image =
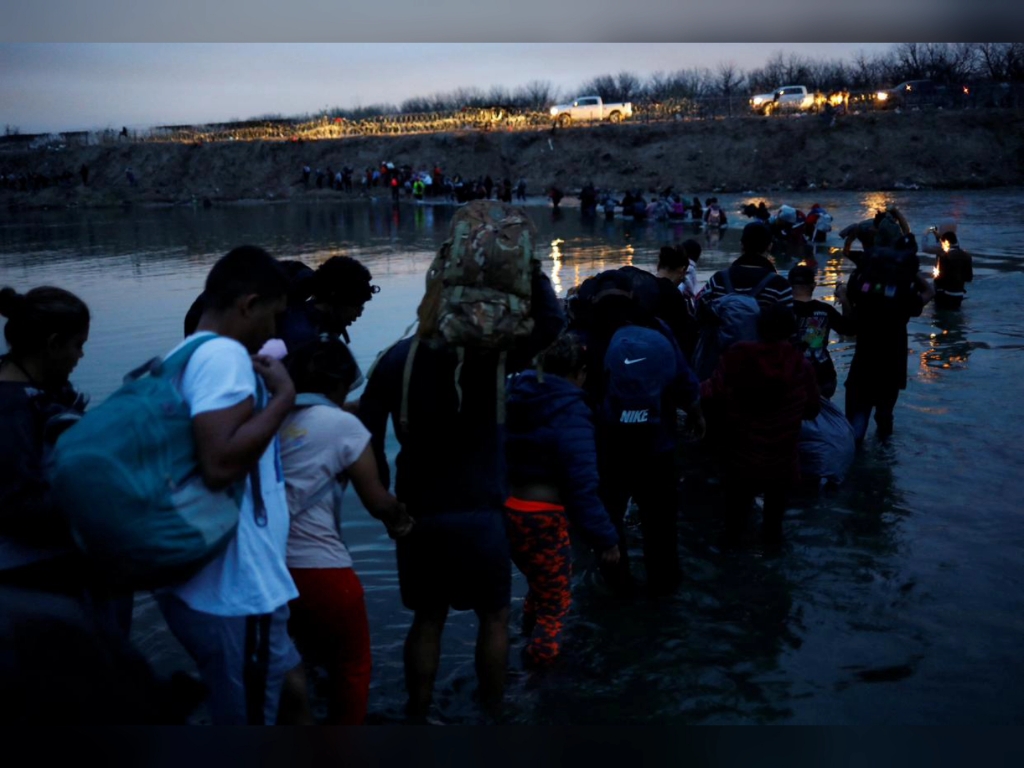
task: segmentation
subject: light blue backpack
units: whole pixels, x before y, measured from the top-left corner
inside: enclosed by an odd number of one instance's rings
[[[122,387],[68,430],[58,440],[49,466],[52,496],[67,518],[76,544],[98,570],[113,583],[132,589],[150,589],[173,584],[190,576],[219,554],[235,534],[244,490],[244,480],[223,491],[212,491],[203,482],[197,458],[190,411],[175,385],[197,347],[217,337],[213,334],[192,340],[165,360],[155,358],[126,376]],[[255,483],[253,496],[257,503],[262,500]]]

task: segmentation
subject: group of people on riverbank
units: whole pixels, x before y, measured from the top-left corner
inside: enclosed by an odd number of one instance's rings
[[[404,650],[408,718],[427,720],[449,610],[474,610],[479,622],[476,657],[480,706],[490,715],[499,714],[508,664],[512,564],[530,585],[522,608],[523,660],[532,669],[556,661],[571,600],[571,531],[593,552],[604,581],[617,595],[669,596],[681,585],[677,448],[699,454],[721,489],[722,548],[747,546],[755,496],[764,495],[761,547],[779,550],[787,501],[801,481],[801,428],[829,406],[839,378],[827,350],[830,330],[857,338],[846,386],[850,440],[863,441],[873,409],[880,439],[893,432],[893,408],[907,377],[907,324],[935,294],[919,272],[916,240],[896,210],[877,219],[870,248],[847,252],[857,268],[836,294],[843,311],[813,298],[817,270],[800,262],[784,276],[770,259],[771,226],[753,221],[741,233],[742,256],[698,286],[696,268],[702,248],[694,239],[661,248],[656,275],[630,266],[607,270],[583,282],[563,301],[557,298],[536,254],[536,231],[522,209],[484,200],[460,208],[427,276],[417,332],[384,351],[365,378],[348,347],[349,329],[378,290],[368,269],[353,258],[333,257],[314,270],[252,246],[237,247],[217,262],[184,320],[184,340],[139,371],[108,401],[93,409],[68,383],[89,335],[91,312],[76,295],[56,287],[0,291],[8,352],[0,361],[0,632],[8,722],[42,720],[62,705],[65,721],[181,722],[205,695],[214,724],[312,723],[305,667],[326,669],[329,723],[361,724],[366,716],[372,663],[364,593],[342,534],[342,496],[348,484],[395,542],[401,600],[414,613]],[[169,628],[196,663],[203,688],[187,678],[159,681],[128,643],[133,592],[151,589]],[[626,515],[631,499],[640,514],[645,579],[640,584],[630,566]],[[399,444],[393,484],[385,448],[389,420]],[[889,242],[887,216],[902,232]]]
[[[378,189],[389,192],[393,202],[409,197],[417,201],[440,199],[461,204],[475,200],[495,199],[510,204],[514,197],[520,201],[526,201],[527,180],[521,176],[514,184],[510,177],[494,178],[488,174],[466,179],[459,173],[446,175],[438,162],[432,168],[422,167],[417,170],[410,164],[397,165],[383,160],[377,167],[366,167],[358,178],[359,192],[369,195]],[[336,191],[353,192],[355,187],[353,182],[355,171],[347,165],[336,171],[331,166],[314,169],[305,163],[301,169],[301,184],[308,189],[312,183],[318,189],[328,188]]]

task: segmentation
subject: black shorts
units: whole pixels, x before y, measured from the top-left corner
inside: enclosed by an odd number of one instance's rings
[[[455,512],[418,517],[411,533],[397,540],[396,550],[401,598],[406,608],[416,611],[450,608],[490,613],[509,606],[511,598],[511,558],[503,510]]]

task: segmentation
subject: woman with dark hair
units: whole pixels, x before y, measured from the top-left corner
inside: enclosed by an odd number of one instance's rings
[[[349,392],[362,376],[346,344],[325,334],[318,340],[300,347],[288,357],[287,364],[297,392],[296,407],[280,428],[281,457],[291,521],[286,562],[300,594],[292,603],[289,627],[305,660],[322,665],[328,672],[329,725],[361,725],[366,714],[371,670],[370,638],[363,591],[341,532],[341,505],[344,489],[350,480],[369,514],[385,523],[390,535],[397,538],[411,530],[412,522],[403,505],[380,483],[370,434],[355,416],[341,409]]]
[[[0,314],[8,319],[4,330],[9,352],[0,358],[0,583],[81,596],[83,580],[68,526],[49,498],[44,468],[46,455],[59,433],[84,413],[86,398],[75,391],[67,380],[83,355],[83,347],[88,338],[90,318],[88,308],[78,297],[60,288],[42,286],[21,294],[8,286],[0,290]]]

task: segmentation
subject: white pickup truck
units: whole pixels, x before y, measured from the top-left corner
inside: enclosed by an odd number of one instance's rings
[[[613,123],[618,123],[624,119],[632,116],[632,103],[604,103],[600,96],[587,96],[575,99],[572,103],[556,105],[550,108],[550,113],[556,124],[563,127],[569,125],[574,121],[587,122],[608,120]]]
[[[753,110],[767,116],[773,114],[781,112],[803,112],[810,111],[816,106],[816,96],[804,86],[784,86],[774,90],[771,94],[757,94],[750,101]]]

